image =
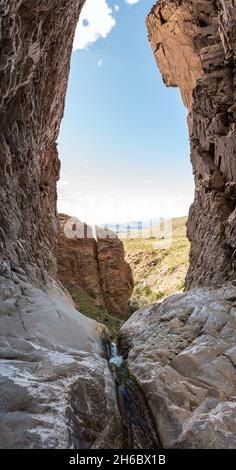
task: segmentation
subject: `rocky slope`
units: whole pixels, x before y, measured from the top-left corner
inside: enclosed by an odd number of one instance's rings
[[[150,406],[162,444],[166,448],[236,448],[236,377],[235,373],[236,359],[236,286],[231,284],[218,290],[202,289],[194,290],[184,294],[178,294],[170,297],[158,305],[149,306],[136,312],[122,327],[119,334],[119,348],[127,356],[129,370],[135,377],[142,388]]]
[[[188,226],[188,235],[191,242],[190,266],[187,278],[187,288],[204,285],[215,285],[235,278],[236,180],[235,147],[236,143],[235,122],[235,73],[236,31],[235,26],[236,6],[234,0],[223,1],[191,0],[161,0],[154,6],[146,20],[151,44],[166,86],[179,86],[185,104],[189,110],[189,128],[191,147],[191,157],[195,179],[195,199],[190,211]]]
[[[133,278],[131,268],[125,260],[124,249],[122,241],[118,239],[115,233],[98,227],[96,229],[96,239],[94,238],[91,227],[90,227],[76,219],[63,214],[59,214],[60,228],[57,253],[58,271],[58,275],[63,284],[83,289],[95,298],[97,305],[106,307],[109,313],[121,317],[125,317],[131,312],[129,302],[133,288]]]
[[[0,448],[68,448],[75,446],[80,448],[122,446],[122,429],[115,397],[115,386],[104,355],[104,341],[106,337],[106,328],[85,317],[75,310],[72,303],[59,288],[48,279],[48,287],[43,290],[35,287],[24,271],[19,268],[12,270],[7,263],[0,262],[0,440]]]

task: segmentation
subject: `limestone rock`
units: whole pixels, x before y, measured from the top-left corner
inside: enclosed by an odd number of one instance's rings
[[[116,402],[114,383],[105,358],[103,358],[103,342],[106,338],[106,328],[85,317],[75,310],[70,299],[65,297],[55,284],[45,291],[35,288],[25,274],[14,271],[5,265],[1,270],[0,281],[0,448],[70,448],[74,446],[78,448],[97,448],[118,447],[122,445],[122,430]]]
[[[230,193],[228,189],[236,184],[235,146],[236,148],[235,79],[236,30],[235,25],[236,16],[235,1],[210,2],[206,0],[160,0],[152,9],[147,18],[147,24],[151,45],[166,86],[176,86],[180,88],[183,100],[189,111],[188,119],[191,147],[191,158],[195,180],[195,200],[190,209],[188,228],[188,236],[191,242],[190,266],[187,278],[187,287],[215,285],[235,278],[235,244],[233,235],[236,229],[235,208],[236,202],[234,193]]]
[[[236,448],[236,378],[235,374],[236,310],[236,286],[228,285],[217,290],[205,288],[170,297],[162,303],[141,309],[134,313],[121,329],[119,336],[119,349],[128,356],[128,367],[142,388],[152,411],[161,440],[165,448]]]

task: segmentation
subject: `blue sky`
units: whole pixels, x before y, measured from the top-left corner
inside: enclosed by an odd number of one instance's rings
[[[193,181],[189,155],[189,146],[186,119],[187,114],[177,89],[165,87],[158,69],[147,38],[145,18],[153,4],[153,0],[87,0],[77,29],[71,63],[71,70],[66,102],[65,114],[59,137],[59,151],[62,164],[61,180],[58,185],[59,194],[58,209],[91,224],[100,224],[108,222],[126,222],[130,220],[142,220],[162,216],[180,216],[186,214],[193,198]]]

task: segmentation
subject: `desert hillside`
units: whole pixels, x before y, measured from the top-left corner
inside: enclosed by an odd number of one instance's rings
[[[158,227],[152,226],[152,236],[150,236],[150,230],[146,227],[142,232],[142,238],[139,237],[138,230],[132,230],[130,233],[130,238],[126,238],[125,232],[120,233],[120,238],[123,242],[126,259],[133,272],[134,282],[134,289],[130,301],[131,309],[133,310],[157,302],[174,293],[183,291],[184,283],[188,267],[189,247],[189,242],[186,236],[186,227],[187,217],[173,219],[173,239],[170,247],[161,249],[156,246],[158,242],[163,242],[160,238],[154,236],[158,231]],[[90,289],[80,285],[80,280],[78,275],[75,282],[63,282],[65,286],[70,293],[75,303],[76,308],[83,314],[100,322],[106,324],[112,338],[117,332],[124,322],[129,318],[130,314],[122,315],[122,311],[118,314],[114,315],[106,306],[101,304],[95,293],[91,293]],[[68,251],[64,251],[64,257],[68,255]]]
[[[173,238],[171,246],[165,249],[161,249],[156,247],[158,239],[151,237],[148,229],[143,230],[143,238],[137,238],[137,232],[132,231],[129,238],[123,238],[123,240],[127,261],[131,267],[133,272],[135,287],[131,299],[131,303],[135,308],[151,304],[172,294],[183,290],[189,261],[189,242],[186,236],[186,227],[187,217],[173,219]],[[155,225],[152,230],[155,235]]]

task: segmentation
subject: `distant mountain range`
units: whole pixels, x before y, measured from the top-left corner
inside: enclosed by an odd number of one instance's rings
[[[125,223],[120,224],[118,223],[108,223],[103,226],[114,232],[119,231],[120,233],[125,232],[128,230],[137,230],[141,228],[148,228],[157,226],[162,222],[164,221],[164,218],[158,217],[160,218],[147,219],[149,220],[141,221],[132,221]]]

